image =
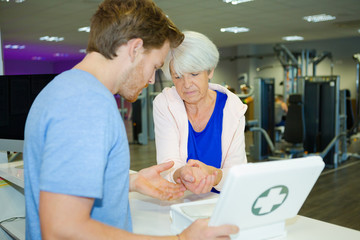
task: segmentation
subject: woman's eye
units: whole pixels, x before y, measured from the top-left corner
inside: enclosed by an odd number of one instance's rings
[[[200,74],[198,73],[193,73],[190,75],[194,76],[198,76]]]

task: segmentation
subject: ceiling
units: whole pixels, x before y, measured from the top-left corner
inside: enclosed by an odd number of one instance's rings
[[[292,35],[303,36],[305,41],[335,38],[342,38],[360,36],[360,0],[257,0],[236,5],[225,3],[220,0],[154,0],[165,12],[181,30],[192,30],[202,32],[215,42],[218,47],[234,46],[240,44],[254,44],[277,43],[283,42],[282,37]],[[101,0],[27,0],[22,3],[16,3],[12,1],[0,0],[0,24],[3,46],[10,44],[26,45],[24,50],[3,49],[5,59],[23,59],[62,60],[83,58],[84,54],[79,52],[80,49],[85,49],[87,44],[88,32],[77,32],[78,28],[89,26],[90,19]],[[323,13],[336,16],[336,19],[328,22],[310,23],[304,20],[303,17]],[[251,31],[244,33],[220,33],[220,28],[233,26],[246,27]],[[58,42],[45,42],[38,39],[43,36],[57,36],[64,37],[64,41]]]

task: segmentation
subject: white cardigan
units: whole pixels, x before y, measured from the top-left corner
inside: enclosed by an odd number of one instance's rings
[[[170,161],[175,161],[173,168],[163,173],[163,177],[169,181],[174,182],[173,177],[175,170],[185,165],[187,160],[188,128],[188,119],[184,103],[176,91],[175,87],[170,88],[166,88],[153,100],[153,113],[155,128],[155,135],[157,158],[158,164]],[[244,135],[245,121],[245,113],[247,109],[247,105],[243,104],[237,96],[221,85],[209,83],[209,89],[218,91],[224,93],[228,96],[226,103],[224,107],[222,136],[221,138],[222,144],[222,157],[221,168],[223,172],[223,176],[219,184],[215,188],[220,191],[222,189],[228,170],[233,166],[239,164],[243,164],[247,162],[245,147],[245,139]]]

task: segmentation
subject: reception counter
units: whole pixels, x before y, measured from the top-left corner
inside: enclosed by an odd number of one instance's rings
[[[17,217],[14,221],[6,221],[1,224],[0,233],[0,240],[4,231],[13,238],[18,239],[25,239],[25,215],[24,184],[23,162],[19,161],[18,162],[6,163],[0,164],[0,221]],[[181,203],[211,198],[217,196],[211,193],[199,195],[190,194],[188,191],[185,196],[179,200],[169,202],[157,200],[138,193],[130,193],[129,196],[133,225],[133,229],[134,233],[163,236],[174,234],[171,230],[170,205],[177,203]],[[341,239],[352,240],[360,240],[360,231],[355,230],[317,220],[302,216],[297,216],[286,221],[286,228],[287,236],[281,239],[292,240],[337,240]]]

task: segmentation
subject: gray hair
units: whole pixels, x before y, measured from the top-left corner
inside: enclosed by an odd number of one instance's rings
[[[175,48],[170,50],[165,60],[164,65],[162,69],[166,78],[171,80],[170,67],[170,63],[178,76],[181,76],[185,73],[192,73],[199,72],[207,70],[209,71],[213,69],[217,66],[219,59],[219,53],[217,48],[213,42],[209,38],[202,34],[197,32],[191,31],[184,31],[185,38],[183,42],[179,46]]]

